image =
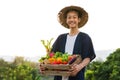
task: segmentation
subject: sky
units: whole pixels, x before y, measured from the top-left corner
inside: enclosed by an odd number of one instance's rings
[[[66,6],[74,5],[83,7],[88,13],[89,15],[89,19],[87,23],[84,27],[80,28],[80,31],[87,33],[92,39],[93,44],[95,49],[95,51],[100,50],[107,50],[116,49],[120,47],[120,36],[119,38],[120,30],[118,29],[120,26],[120,21],[119,23],[120,15],[119,7],[120,7],[118,0],[0,0],[0,55],[20,56],[28,56],[26,57],[41,56],[46,55],[45,49],[40,40],[49,40],[52,38],[54,38],[52,42],[53,43],[59,34],[69,32],[69,29],[64,28],[57,20],[57,15],[60,10]]]

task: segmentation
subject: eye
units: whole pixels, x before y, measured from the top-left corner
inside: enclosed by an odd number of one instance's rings
[[[73,16],[74,20],[75,19],[79,18],[77,16]]]
[[[67,19],[71,19],[71,16],[67,16]]]

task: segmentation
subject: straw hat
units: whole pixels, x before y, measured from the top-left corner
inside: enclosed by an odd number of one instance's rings
[[[68,6],[66,7],[61,10],[60,11],[58,14],[58,20],[60,23],[62,25],[67,28],[69,28],[67,24],[66,23],[66,17],[67,11],[72,10],[70,9],[78,11],[80,13],[78,14],[82,16],[80,17],[81,19],[80,23],[78,24],[78,28],[83,27],[86,23],[88,20],[88,13],[82,8],[78,6]]]

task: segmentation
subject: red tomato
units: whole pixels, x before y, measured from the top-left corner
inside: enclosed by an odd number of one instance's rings
[[[61,62],[64,64],[65,64],[69,63],[66,61]]]
[[[63,58],[59,57],[56,59],[57,63],[57,64],[61,64],[62,63],[62,59]]]

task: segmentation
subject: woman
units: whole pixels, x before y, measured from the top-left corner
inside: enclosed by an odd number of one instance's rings
[[[80,54],[82,58],[82,62],[79,64],[74,64],[72,67],[72,72],[71,76],[67,77],[57,76],[54,77],[54,80],[84,80],[84,76],[85,68],[90,62],[91,61],[95,58],[95,55],[93,46],[92,41],[88,34],[81,32],[80,32],[79,28],[83,27],[86,23],[88,20],[88,14],[83,8],[76,6],[69,6],[64,8],[59,12],[58,17],[59,21],[64,27],[69,29],[70,31],[69,33],[65,33],[58,36],[58,37],[54,43],[52,47],[52,52],[57,52],[57,51],[65,53],[66,52],[70,53],[71,54]]]

